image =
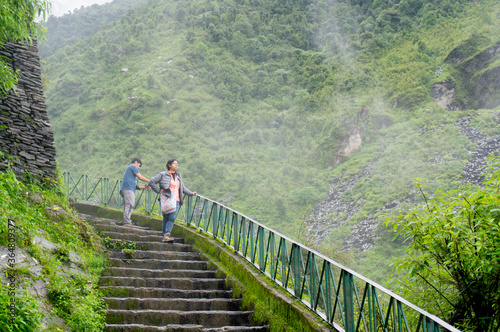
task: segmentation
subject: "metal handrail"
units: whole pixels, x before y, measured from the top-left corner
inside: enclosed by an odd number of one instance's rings
[[[185,203],[181,208],[184,222],[209,234],[224,243],[293,296],[337,330],[350,332],[361,331],[415,331],[430,332],[445,331],[460,332],[441,319],[425,311],[382,286],[328,258],[321,254],[222,204],[200,195],[195,196],[185,196]],[[106,178],[100,178],[94,186],[90,176],[82,175],[76,182],[68,171],[63,173],[64,183],[68,189],[68,195],[91,203],[119,207],[123,204],[119,197],[120,180],[112,181]],[[151,191],[141,191],[136,197],[136,208],[143,211],[147,214],[161,216],[158,200],[158,195]],[[99,184],[101,195],[97,194]],[[88,185],[92,189],[88,195]],[[111,204],[113,196],[116,204]]]

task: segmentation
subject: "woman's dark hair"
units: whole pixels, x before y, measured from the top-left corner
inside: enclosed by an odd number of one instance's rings
[[[167,170],[170,170],[170,166],[176,161],[178,160],[174,159],[170,159],[169,161],[168,159],[166,166]]]

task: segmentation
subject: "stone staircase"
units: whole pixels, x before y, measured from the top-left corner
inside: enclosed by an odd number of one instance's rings
[[[92,223],[104,238],[108,237],[115,241],[134,241],[138,249],[131,253],[126,254],[121,250],[109,250],[110,267],[106,268],[100,281],[100,287],[106,295],[105,300],[109,306],[106,321],[107,331],[269,331],[269,326],[254,326],[252,316],[254,311],[242,310],[241,299],[232,298],[232,291],[226,286],[225,279],[217,278],[215,270],[209,270],[207,261],[201,260],[199,253],[195,252],[192,245],[184,244],[182,238],[176,238],[173,243],[161,243],[161,232],[133,225],[118,226],[114,220],[81,215],[85,219]]]

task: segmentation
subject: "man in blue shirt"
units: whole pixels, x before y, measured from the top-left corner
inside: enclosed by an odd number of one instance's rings
[[[150,181],[139,173],[139,168],[143,165],[140,159],[136,157],[131,160],[131,163],[124,172],[123,179],[120,190],[120,195],[122,196],[124,209],[123,216],[123,224],[132,224],[131,217],[132,211],[134,207],[135,203],[135,189],[150,189],[150,186],[137,186],[137,178],[144,182],[148,182]]]

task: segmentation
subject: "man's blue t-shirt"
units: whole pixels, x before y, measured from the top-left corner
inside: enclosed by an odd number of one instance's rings
[[[125,171],[123,177],[123,179],[120,190],[131,190],[135,192],[137,183],[137,179],[136,174],[138,174],[139,170],[137,166],[135,165],[129,165]]]

